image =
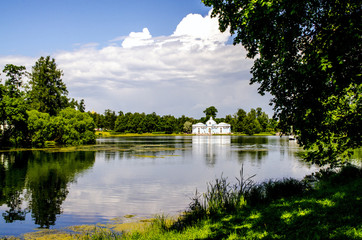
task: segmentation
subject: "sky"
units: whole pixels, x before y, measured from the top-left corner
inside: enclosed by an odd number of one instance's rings
[[[3,69],[6,64],[24,65],[29,73],[36,61],[42,56],[50,56],[55,59],[57,66],[64,74],[62,78],[69,92],[68,97],[78,100],[84,99],[87,111],[102,113],[108,108],[114,111],[154,113],[161,115],[187,116],[197,118],[203,117],[206,107],[215,106],[218,111],[217,117],[224,117],[228,114],[235,114],[240,107],[248,112],[252,108],[260,107],[271,117],[273,113],[270,103],[270,95],[262,96],[257,93],[258,84],[249,85],[253,60],[246,58],[246,50],[240,45],[232,45],[232,37],[229,32],[221,33],[218,29],[218,19],[210,17],[211,8],[204,6],[200,0],[139,0],[135,1],[117,0],[64,0],[60,1],[38,0],[14,0],[2,2],[0,18],[1,33],[0,42],[0,68]],[[4,79],[3,73],[0,78]]]

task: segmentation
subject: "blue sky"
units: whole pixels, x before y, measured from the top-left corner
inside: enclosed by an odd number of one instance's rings
[[[50,53],[60,50],[71,50],[79,44],[86,44],[90,42],[96,42],[100,44],[107,44],[110,39],[122,35],[126,36],[133,31],[141,31],[146,26],[154,36],[171,35],[178,23],[189,13],[197,13],[206,15],[210,9],[197,0],[159,0],[155,1],[145,0],[139,0],[135,1],[127,0],[63,0],[59,1],[45,0],[12,0],[1,2],[2,12],[0,16],[0,20],[2,28],[2,38],[0,48],[1,55],[15,54],[35,56],[44,53]]]
[[[252,108],[261,107],[271,116],[271,108],[268,104],[270,96],[262,97],[257,94],[257,85],[249,86],[250,71],[253,61],[245,58],[245,50],[240,46],[230,45],[230,33],[219,33],[217,21],[208,15],[211,8],[205,7],[200,0],[140,0],[136,1],[112,0],[64,0],[60,1],[38,0],[13,0],[2,2],[2,12],[0,19],[2,31],[0,43],[0,68],[9,63],[26,66],[29,71],[39,57],[49,55],[55,59],[59,67],[64,73],[63,80],[69,89],[69,97],[85,100],[87,110],[102,112],[108,108],[114,111],[156,113],[161,115],[170,114],[177,116],[185,115],[197,118],[203,116],[203,110],[213,104],[219,111],[218,117],[223,117],[227,114],[234,114],[239,107],[248,111]]]

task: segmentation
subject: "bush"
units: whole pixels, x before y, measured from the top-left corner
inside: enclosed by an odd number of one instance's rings
[[[43,146],[46,141],[53,141],[61,144],[70,145],[89,144],[95,142],[94,123],[93,119],[87,113],[83,113],[71,108],[67,108],[59,112],[57,116],[50,117],[48,113],[43,113],[33,110],[27,112],[29,116],[28,121],[28,125],[30,140],[33,145]]]

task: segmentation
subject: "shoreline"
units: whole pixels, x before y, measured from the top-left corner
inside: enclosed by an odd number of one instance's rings
[[[154,137],[161,136],[278,136],[276,133],[272,132],[266,132],[249,135],[242,133],[221,134],[216,134],[208,135],[210,134],[199,135],[195,134],[179,133],[165,134],[167,133],[117,133],[106,131],[96,131],[96,138],[103,137],[143,137],[156,136]]]
[[[109,220],[105,223],[83,224],[77,225],[73,225],[65,227],[48,229],[34,229],[34,231],[23,233],[16,235],[9,235],[0,237],[0,239],[14,240],[29,239],[62,239],[64,240],[84,237],[91,234],[97,233],[99,229],[106,232],[114,232],[121,235],[123,231],[124,232],[137,231],[141,231],[151,224],[154,218],[149,218],[139,217],[136,215],[126,215],[122,217],[117,217]]]

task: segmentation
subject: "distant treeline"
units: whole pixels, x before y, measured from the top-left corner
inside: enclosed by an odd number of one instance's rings
[[[105,110],[104,114],[100,114],[95,112],[89,112],[90,115],[94,120],[96,128],[100,130],[109,130],[121,133],[150,133],[154,132],[171,133],[191,133],[193,124],[200,122],[205,123],[211,115],[217,123],[224,122],[231,124],[232,132],[244,133],[250,135],[263,132],[273,132],[277,131],[277,121],[269,117],[261,108],[251,109],[248,113],[242,109],[238,109],[237,113],[233,115],[228,115],[224,118],[216,118],[217,109],[212,106],[203,111],[207,115],[200,119],[196,119],[182,115],[181,117],[177,118],[171,115],[166,115],[162,116],[158,115],[154,112],[150,114],[140,113],[137,112],[133,113],[129,112],[125,114],[121,111],[116,114],[116,112],[109,109]],[[210,109],[215,110],[209,113]]]
[[[224,122],[231,124],[233,132],[239,132],[251,135],[256,133],[276,131],[277,123],[266,114],[261,108],[253,109],[248,113],[240,109],[233,115],[228,115],[224,118],[215,118],[218,111],[213,105],[205,109],[205,117],[198,119],[184,116],[177,118],[171,115],[160,116],[155,113],[148,114],[142,113],[125,113],[121,111],[117,113],[108,109],[102,114],[91,112],[84,112],[85,108],[84,100],[76,101],[67,97],[68,93],[66,86],[62,80],[63,72],[57,68],[55,60],[48,57],[40,57],[33,67],[31,73],[27,72],[24,66],[19,66],[8,64],[2,69],[5,76],[4,82],[0,78],[0,140],[1,146],[43,146],[48,142],[70,145],[95,143],[95,129],[109,130],[121,133],[153,133],[157,132],[169,134],[174,133],[192,133],[192,124],[199,122],[205,123],[212,116],[217,123]],[[28,78],[27,84],[22,81],[24,77]]]

